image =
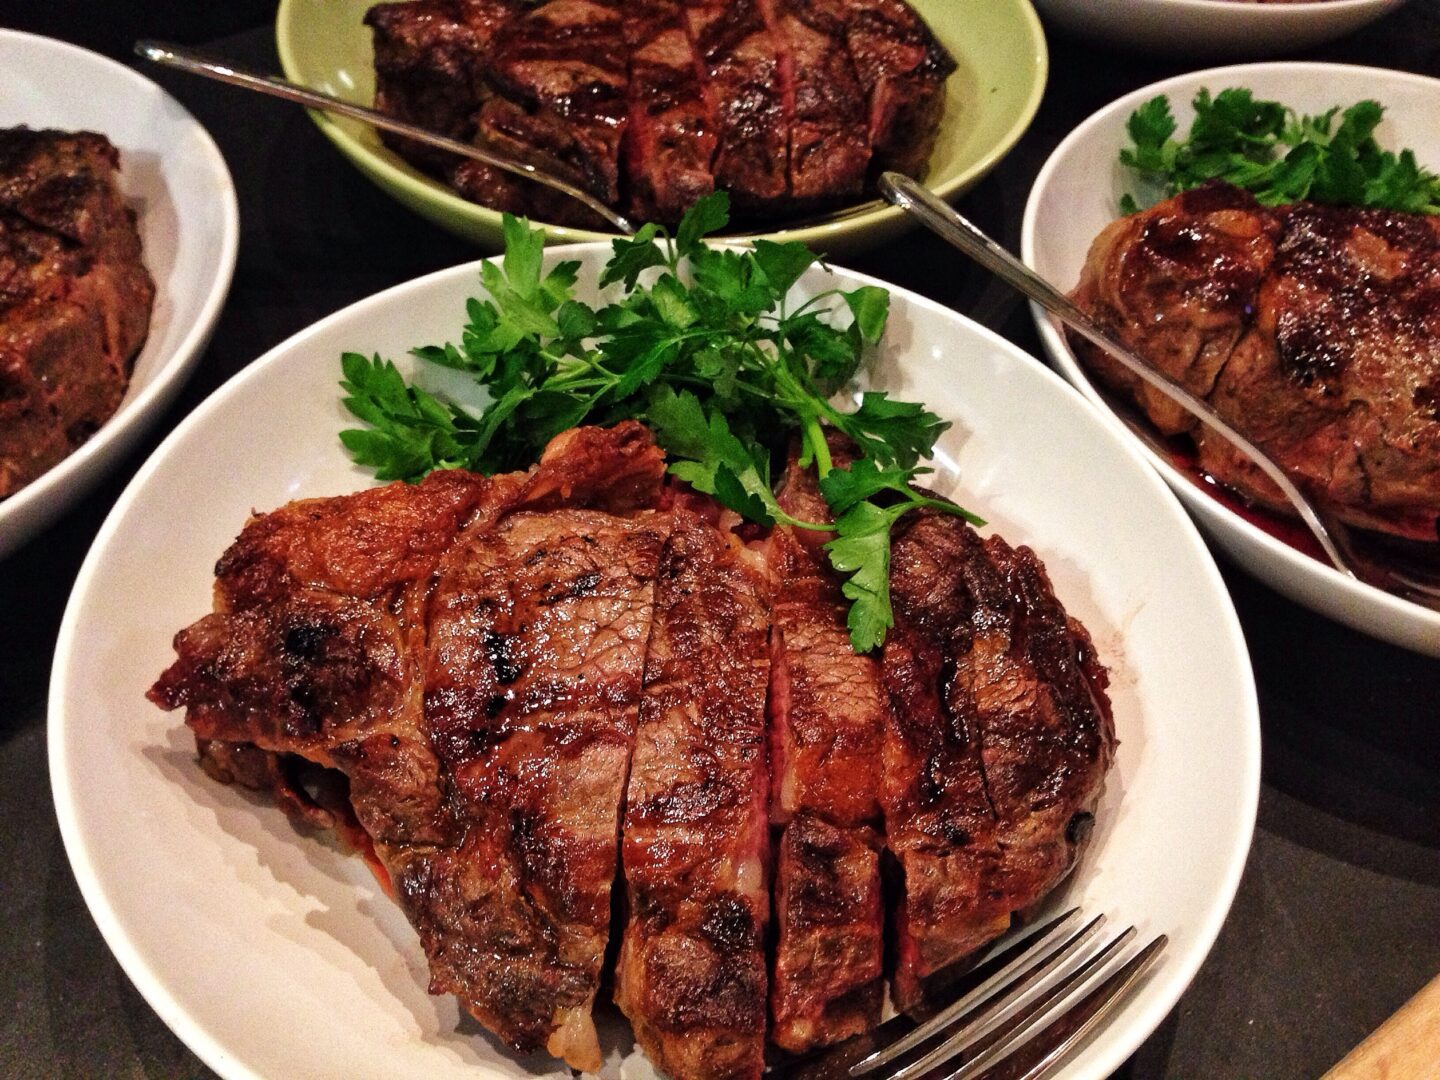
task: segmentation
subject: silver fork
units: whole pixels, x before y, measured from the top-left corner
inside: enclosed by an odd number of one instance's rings
[[[1307,494],[1267,452],[1236,430],[1206,403],[1167,375],[1148,365],[1101,327],[1052,284],[1024,264],[942,200],[909,177],[889,171],[880,178],[881,194],[1100,348],[1240,450],[1273,481],[1314,536],[1332,565],[1345,576],[1381,588],[1423,607],[1440,610],[1440,575],[1420,567],[1402,568],[1391,559],[1384,560],[1365,554],[1350,529],[1324,500]]]
[[[396,119],[380,112],[275,76],[246,70],[231,63],[178,45],[142,40],[134,44],[135,52],[146,60],[316,109],[345,116],[461,156],[465,156],[549,187],[580,202],[625,234],[635,234],[636,228],[628,219],[588,192],[551,173],[487,147],[462,142]]]
[[[1002,943],[974,969],[926,986],[923,1003],[909,1015],[897,1016],[869,1033],[810,1058],[777,1066],[768,1073],[775,1080],[912,1080],[919,1077],[948,1080],[1036,1080],[1049,1075],[1120,1003],[1155,961],[1169,940],[1163,933],[1138,950],[1131,951],[1137,928],[1102,935],[1103,914],[1083,923],[1079,908],[1073,908],[1011,944]]]

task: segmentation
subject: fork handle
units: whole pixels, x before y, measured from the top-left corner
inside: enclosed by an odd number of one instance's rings
[[[880,189],[887,199],[918,218],[931,229],[1114,358],[1118,362],[1238,448],[1276,484],[1301,517],[1337,570],[1358,580],[1316,509],[1279,464],[1267,453],[1234,428],[1209,405],[1172,378],[1140,360],[1064,294],[918,182],[902,174],[887,171],[880,179]]]

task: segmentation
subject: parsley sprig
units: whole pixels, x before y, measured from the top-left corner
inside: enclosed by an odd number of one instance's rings
[[[851,604],[847,623],[857,652],[877,648],[894,622],[889,598],[890,534],[902,515],[924,506],[984,524],[959,506],[921,494],[913,486],[946,423],[921,405],[866,391],[855,408],[841,408],[836,399],[885,332],[890,294],[875,286],[826,291],[792,307],[787,294],[818,258],[802,244],[757,241],[748,249],[710,247],[703,238],[728,224],[728,196],[720,192],[698,201],[672,235],[649,224],[632,238],[617,240],[598,281],[602,288],[619,285],[620,299],[594,308],[575,298],[579,262],[543,267],[543,233],[511,215],[504,218],[505,256],[482,267],[483,298],[471,298],[459,342],[413,349],[413,356],[471,379],[484,390],[483,404],[473,409],[408,383],[391,361],[349,352],[342,357],[344,405],[367,426],[340,433],[352,457],[384,480],[417,480],[434,469],[461,468],[490,473],[529,466],[553,436],[580,423],[605,425],[632,418],[648,423],[670,459],[670,472],[755,523],[834,531],[826,549]],[[815,466],[835,525],[797,520],[782,509],[773,490],[772,469],[798,432],[803,466]],[[835,466],[825,436],[831,427],[849,437],[858,455],[847,469]]]
[[[1420,166],[1409,148],[1397,154],[1381,148],[1373,135],[1385,112],[1379,103],[1367,99],[1342,110],[1339,105],[1317,116],[1302,116],[1277,101],[1258,100],[1248,88],[1229,88],[1213,96],[1203,87],[1193,99],[1195,116],[1185,140],[1176,139],[1178,125],[1164,94],[1149,100],[1131,115],[1126,126],[1133,145],[1120,151],[1120,161],[1163,189],[1167,197],[1217,178],[1251,191],[1263,205],[1278,205],[1302,200],[1430,214],[1440,213],[1440,178]],[[1121,198],[1121,211],[1129,215],[1141,207],[1131,195]]]

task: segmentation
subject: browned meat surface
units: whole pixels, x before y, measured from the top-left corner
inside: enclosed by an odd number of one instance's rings
[[[660,1068],[674,1076],[699,1080],[760,1077],[763,1066],[766,1020],[765,928],[768,920],[768,829],[764,707],[768,677],[768,611],[755,555],[699,516],[677,509],[675,525],[663,554],[655,597],[655,619],[645,664],[645,687],[628,790],[622,846],[630,913],[617,966],[616,1002],[633,1023],[639,1043]]]
[[[632,213],[642,220],[677,221],[694,201],[714,190],[712,164],[717,148],[717,125],[706,96],[701,63],[690,39],[681,0],[634,0],[626,6],[626,39],[630,48],[629,117],[624,154],[627,165]]]
[[[761,0],[687,0],[686,9],[689,32],[696,45],[706,79],[706,94],[717,125],[718,145],[713,167],[716,185],[730,191],[738,207],[754,213],[774,209],[787,194],[789,112],[786,107],[781,80],[782,43],[767,23]]]
[[[790,118],[788,157],[790,195],[798,202],[840,200],[859,195],[864,187],[871,155],[867,124],[866,97],[848,50],[844,12],[833,0],[766,0],[782,44],[782,85]]]
[[[746,547],[731,530],[731,516],[703,496],[662,485],[664,458],[640,425],[566,431],[528,472],[487,477],[451,471],[346,496],[300,501],[252,519],[216,566],[215,610],[175,636],[177,659],[149,692],[157,705],[184,709],[207,774],[266,793],[298,820],[334,832],[370,862],[418,932],[436,993],[448,993],[516,1050],[544,1049],[582,1070],[602,1064],[591,1014],[616,911],[620,913],[614,996],[655,1065],[681,1080],[759,1077],[768,1040],[799,1053],[869,1029],[879,1020],[885,950],[880,853],[888,846],[902,875],[895,924],[897,1000],[908,1005],[921,979],[980,947],[1053,887],[1069,869],[1113,751],[1105,677],[1083,628],[1063,611],[1035,555],[930,513],[912,520],[893,545],[895,627],[880,659],[854,655],[845,626],[845,603],[821,551],[826,533],[780,529]],[[801,519],[825,520],[813,473],[791,462],[779,498]]]
[[[619,518],[595,510],[512,513],[495,529],[482,528],[464,536],[442,561],[430,609],[429,663],[424,692],[426,725],[451,783],[465,838],[457,849],[406,852],[396,878],[399,893],[427,948],[434,988],[458,994],[482,1022],[517,1047],[543,1046],[580,1068],[598,1069],[601,1057],[590,1017],[608,934],[621,800],[638,710],[655,571],[668,522],[662,517]]]
[[[878,862],[883,843],[878,833],[868,828],[840,828],[817,815],[803,814],[789,822],[779,840],[776,870],[775,917],[779,927],[771,995],[773,1023],[771,1038],[780,1048],[798,1053],[839,1042],[878,1025],[882,1007],[883,911]]]
[[[364,17],[373,32],[376,81],[375,107],[402,120],[455,139],[468,140],[475,136],[475,116],[484,95],[483,72],[492,53],[496,33],[521,10],[519,0],[405,0],[373,6]],[[440,151],[382,132],[385,142],[418,164],[448,172],[453,166],[452,158]]]
[[[880,1019],[883,946],[879,843],[870,826],[879,824],[880,758],[890,707],[876,659],[854,654],[846,624],[847,603],[820,547],[830,535],[781,527],[770,536],[767,555],[774,586],[770,701],[772,790],[771,818],[785,828],[779,842],[775,914],[778,932],[771,998],[773,1042],[794,1053],[833,1043],[873,1027]],[[803,521],[829,521],[829,512],[816,487],[813,469],[800,469],[792,459],[779,495],[785,510]],[[837,442],[831,452],[843,464],[848,450]]]
[[[1436,540],[1440,508],[1440,220],[1385,211],[1300,204],[1266,209],[1240,190],[1218,185],[1186,193],[1109,226],[1094,242],[1075,299],[1145,358],[1208,400],[1228,421],[1268,450],[1281,464],[1357,523],[1413,539]],[[1248,499],[1283,511],[1287,506],[1272,484],[1222,439],[1208,435],[1184,414],[1086,346],[1082,355],[1109,384],[1133,396],[1162,432],[1194,438],[1202,470]]]
[[[1001,538],[982,539],[959,519],[926,513],[917,518],[893,544],[891,592],[897,620],[883,650],[883,672],[895,708],[885,747],[883,792],[887,843],[902,867],[904,896],[894,913],[898,956],[893,989],[900,1008],[914,1003],[921,979],[967,955],[1008,928],[1012,915],[1031,907],[1062,878],[1072,864],[1113,753],[1113,732],[1105,676],[1083,627],[1064,613],[1037,558],[1026,548],[1012,549]]]
[[[617,0],[552,0],[508,22],[499,33],[485,76],[496,92],[484,98],[477,118],[480,140],[511,155],[547,168],[613,205],[620,200],[620,152],[627,116],[628,57],[624,37],[622,6]],[[573,213],[573,201],[542,188],[526,186],[527,200],[555,213]],[[489,169],[470,163],[467,168]]]
[[[904,0],[550,0],[528,6],[515,0],[422,0],[378,5],[366,18],[376,33],[377,107],[459,138],[478,140],[555,171],[642,220],[675,221],[699,197],[718,187],[732,192],[739,216],[764,217],[855,199],[875,173],[870,164],[922,174],[933,146],[953,61]],[[473,161],[458,162],[395,139],[393,147],[476,202],[565,224],[596,224],[569,199]]]
[[[356,818],[375,848],[432,962],[432,990],[456,993],[467,1007],[516,1048],[547,1048],[584,1069],[600,1064],[589,1015],[607,932],[622,780],[638,703],[654,566],[663,536],[662,518],[630,512],[657,495],[663,461],[643,429],[628,423],[606,432],[582,428],[555,439],[535,471],[491,478],[439,472],[417,487],[397,484],[340,498],[300,502],[253,520],[217,567],[217,610],[176,636],[177,661],[152,688],[151,698],[166,708],[184,707],[212,773],[271,791],[293,812],[278,760],[260,761],[238,743],[275,755],[294,755],[344,774]]]
[[[935,142],[944,108],[944,83],[956,69],[956,62],[905,0],[840,0],[846,10],[847,40],[860,83],[869,98],[869,138],[878,167],[922,178]]]
[[[133,361],[147,336],[155,287],[141,260],[141,246],[134,213],[125,207],[118,187],[119,153],[102,134],[37,131],[22,128],[0,129],[0,499],[16,492],[78,448],[117,410],[128,385]]]

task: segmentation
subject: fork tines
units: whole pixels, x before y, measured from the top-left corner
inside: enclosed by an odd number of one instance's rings
[[[776,1071],[790,1080],[861,1080],[973,1080],[1036,1080],[1049,1074],[1122,1001],[1129,990],[1153,964],[1168,940],[1163,934],[1125,958],[1138,931],[1133,926],[1107,937],[1101,934],[1105,916],[1096,916],[1083,925],[1078,907],[1055,918],[1021,940],[999,950],[951,985],[949,1004],[926,1007],[920,1024],[901,1016],[882,1025],[859,1050],[848,1044],[812,1063]]]

